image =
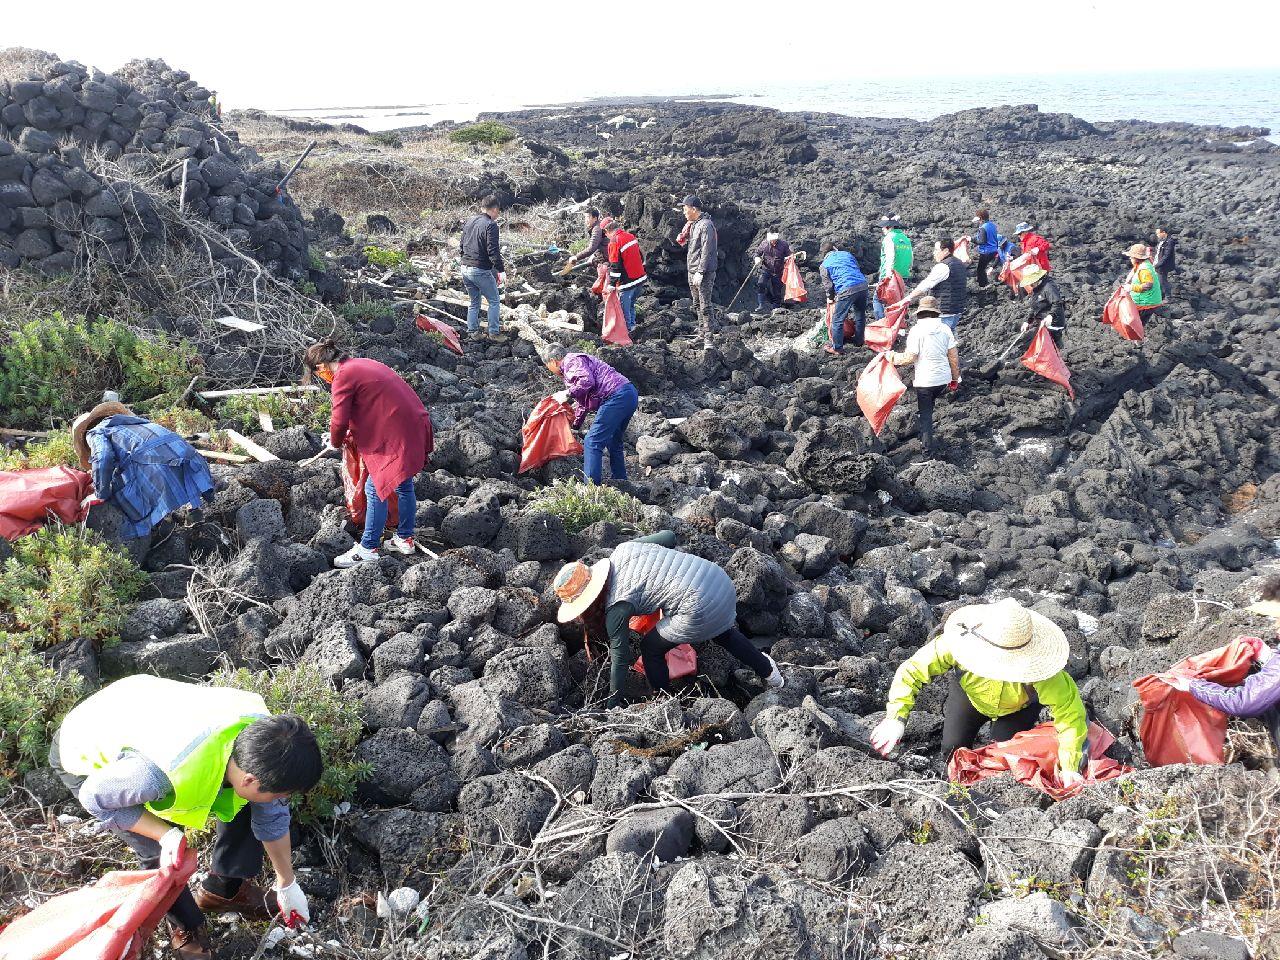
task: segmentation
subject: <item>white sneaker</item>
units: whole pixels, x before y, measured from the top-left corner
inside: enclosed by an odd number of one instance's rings
[[[772,667],[772,671],[766,680],[767,684],[771,689],[778,690],[782,689],[785,684],[785,679],[780,670],[776,662],[768,654],[764,654],[765,658],[768,660]]]
[[[350,568],[361,562],[378,559],[378,554],[376,550],[368,549],[357,543],[351,549],[335,558],[334,567],[340,569]]]
[[[416,550],[414,539],[413,537],[402,539],[398,535],[394,535],[389,540],[385,542],[384,547],[404,555],[413,555]]]

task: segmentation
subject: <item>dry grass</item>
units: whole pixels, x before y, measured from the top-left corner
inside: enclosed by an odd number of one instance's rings
[[[43,70],[60,59],[56,54],[21,46],[13,46],[0,49],[0,81],[26,79],[31,76],[42,74]]]

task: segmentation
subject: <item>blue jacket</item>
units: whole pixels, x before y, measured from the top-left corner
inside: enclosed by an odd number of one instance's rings
[[[997,235],[997,250],[998,258],[1000,263],[1006,263],[1017,256],[1017,246],[1016,242],[1008,239],[1001,235]]]
[[[980,254],[992,254],[998,251],[999,243],[996,225],[994,221],[989,220],[982,222],[974,236],[977,245],[977,249]]]
[[[846,251],[834,250],[823,259],[820,266],[820,273],[828,300],[837,299],[840,295],[861,285],[865,286],[867,282],[852,254]]]
[[[87,434],[95,494],[121,510],[129,522],[121,533],[126,540],[144,536],[163,519],[184,505],[200,509],[204,499],[212,500],[214,485],[207,463],[191,445],[168,429],[139,417],[117,414],[104,420]]]

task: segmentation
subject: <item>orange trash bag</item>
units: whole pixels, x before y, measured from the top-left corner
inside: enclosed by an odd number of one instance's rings
[[[971,258],[971,239],[967,237],[955,239],[954,243],[953,254],[963,263],[968,263]]]
[[[84,471],[63,466],[49,468],[13,471],[0,471],[0,536],[10,541],[38,530],[51,513],[66,524],[77,523],[84,519],[86,511],[80,504],[92,490],[92,477]]]
[[[785,258],[782,280],[784,284],[784,301],[791,301],[802,304],[807,302],[808,298],[806,287],[799,270],[794,261],[794,254]]]
[[[109,872],[92,885],[54,897],[11,923],[0,934],[0,960],[137,960],[156,927],[184,889],[198,866],[195,853],[185,848],[179,865],[152,870]]]
[[[697,675],[697,658],[695,649],[690,644],[681,644],[667,651],[665,656],[670,679],[675,680]],[[632,617],[629,621],[630,630],[643,636],[653,630],[662,616],[662,611],[660,610],[652,614]],[[633,671],[644,674],[643,658],[641,655],[632,666]]]
[[[1016,292],[1020,289],[1025,274],[1040,266],[1037,260],[1029,254],[1023,254],[1006,262],[999,275],[999,279]]]
[[[1070,372],[1062,358],[1048,330],[1042,326],[1038,330],[1021,359],[1022,364],[1035,373],[1064,387],[1070,398],[1074,401],[1074,391],[1070,384]]]
[[[551,460],[583,453],[583,447],[574,436],[572,428],[572,418],[568,405],[559,403],[552,397],[547,397],[539,402],[522,428],[523,439],[519,474],[540,467]]]
[[[367,508],[366,482],[369,477],[369,472],[359,452],[354,437],[349,433],[342,452],[342,477],[348,514],[355,525],[363,527],[365,520]],[[398,522],[398,498],[392,496],[387,502],[388,509],[386,529],[394,529]]]
[[[597,296],[603,296],[603,292],[608,280],[608,264],[601,263],[597,265],[597,278],[590,291]]]
[[[1160,676],[1173,675],[1207,680],[1226,686],[1234,686],[1243,681],[1256,657],[1261,640],[1251,637],[1238,637],[1223,647],[1179,661],[1164,674],[1147,675],[1133,682],[1144,710],[1138,731],[1148,762],[1153,766],[1181,763],[1216,765],[1224,763],[1223,750],[1228,716],[1216,708],[1200,702],[1189,693],[1178,691],[1161,680]]]
[[[902,300],[906,293],[905,280],[895,271],[878,282],[875,291],[875,296],[885,308],[885,315],[883,320],[876,321],[874,325],[881,325],[890,326],[904,318],[907,312],[908,305],[904,303],[899,306],[890,308],[889,304],[895,304]]]
[[[846,344],[856,335],[856,327],[851,315],[847,312],[842,322],[842,334]],[[833,330],[834,303],[828,303],[826,309],[825,320],[828,342],[834,343]]]
[[[427,317],[423,315],[418,315],[415,322],[417,327],[425,332],[436,332],[443,336],[446,346],[459,355],[464,354],[458,332],[450,325],[441,320]]]
[[[602,338],[607,342],[622,346],[632,345],[618,292],[615,288],[605,297],[604,312],[604,318],[602,324]]]
[[[948,778],[961,786],[969,786],[989,777],[1009,773],[1020,782],[1033,787],[1058,801],[1077,794],[1083,787],[1114,778],[1130,772],[1130,768],[1103,754],[1116,740],[1106,729],[1091,721],[1088,726],[1088,761],[1082,773],[1083,783],[1074,788],[1065,788],[1058,777],[1057,768],[1059,743],[1053,722],[1045,722],[1029,730],[1021,732],[1004,742],[989,744],[976,749],[962,748],[955,750],[948,765]]]
[[[859,377],[857,387],[858,405],[868,420],[875,435],[879,436],[893,408],[906,389],[894,366],[889,360],[887,352],[880,352],[870,361]]]
[[[867,325],[864,329],[864,344],[874,351],[884,351],[892,349],[903,326],[905,321],[900,315],[897,320],[891,324],[887,323],[887,319],[882,321],[875,321]]]
[[[1116,290],[1106,304],[1100,321],[1110,325],[1126,340],[1137,341],[1143,340],[1145,333],[1139,311],[1130,294],[1121,287]]]

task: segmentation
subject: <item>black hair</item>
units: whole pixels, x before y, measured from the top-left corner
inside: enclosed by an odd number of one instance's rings
[[[316,370],[320,364],[333,363],[340,363],[350,358],[350,354],[329,337],[308,347],[304,354],[304,372],[303,381],[305,385],[312,382]]]
[[[775,225],[772,225],[766,228],[766,234],[771,233],[781,234],[781,231],[779,227]]]
[[[600,218],[600,211],[596,207],[591,207],[584,210],[585,214],[593,218],[598,219]]]
[[[837,241],[829,239],[822,242],[819,253],[820,257],[824,257],[830,252],[841,249]]]
[[[236,738],[231,756],[239,768],[257,779],[262,790],[269,793],[303,793],[313,788],[322,778],[324,763],[314,734],[304,720],[296,715],[284,714],[257,720],[244,729]]]
[[[989,210],[985,208],[981,208],[976,211],[976,216],[980,218],[982,221],[986,221],[990,219]]]
[[[949,237],[941,237],[936,240],[936,243],[943,249],[949,252],[954,252],[955,245],[953,238]]]
[[[1272,575],[1265,580],[1261,587],[1260,601],[1280,601],[1280,575]]]
[[[479,202],[479,207],[482,211],[496,208],[501,210],[501,204],[497,196],[490,194],[482,198]]]

